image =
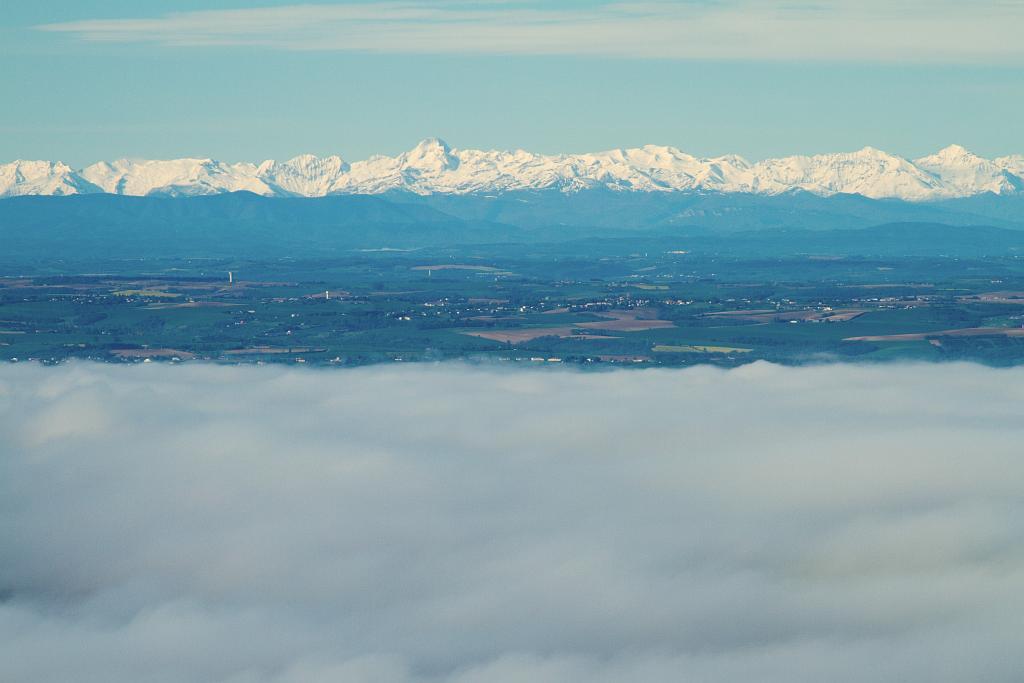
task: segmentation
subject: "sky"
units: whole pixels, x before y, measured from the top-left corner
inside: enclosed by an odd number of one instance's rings
[[[492,1],[472,3],[449,0],[291,4],[254,0],[53,0],[43,3],[7,3],[0,15],[0,93],[0,159],[59,159],[77,167],[105,158],[198,156],[233,161],[289,158],[300,153],[339,154],[351,162],[377,153],[396,154],[433,135],[461,148],[524,149],[547,153],[588,151],[665,143],[703,157],[736,152],[752,160],[791,154],[857,150],[868,145],[913,158],[957,142],[987,157],[1024,152],[1024,41],[1024,4],[1015,0],[902,0],[695,0],[687,2]]]
[[[905,683],[1018,682],[1024,666],[1020,637],[1024,623],[1024,499],[1021,495],[1024,371],[963,364],[787,367],[757,363],[729,371],[713,368],[603,372],[519,370],[453,365],[395,365],[331,372],[271,366],[3,364],[0,374],[0,681],[94,683],[512,683],[700,681],[704,683]]]

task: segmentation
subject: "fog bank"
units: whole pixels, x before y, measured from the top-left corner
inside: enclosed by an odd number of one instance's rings
[[[382,366],[348,371],[213,366],[7,365],[0,367],[0,680],[14,682],[443,683],[687,681],[729,683],[1018,681],[1024,665],[1024,370],[955,365],[781,367],[758,363],[727,371],[710,368],[606,372],[508,371],[451,365]]]

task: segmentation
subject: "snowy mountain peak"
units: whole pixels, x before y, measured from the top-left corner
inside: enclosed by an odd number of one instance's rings
[[[101,191],[100,189],[77,174],[67,165],[60,161],[24,160],[17,160],[7,164],[0,164],[0,197],[24,195],[66,195]]]
[[[949,161],[978,158],[973,152],[958,144],[952,144],[940,150],[931,157]]]
[[[418,143],[414,148],[402,155],[406,169],[438,173],[457,169],[459,165],[459,158],[453,154],[450,145],[438,138],[427,138]]]
[[[842,193],[917,201],[990,193],[1024,192],[1024,155],[1012,155],[989,161],[956,144],[914,161],[868,146],[854,152],[768,159],[753,164],[735,154],[702,159],[670,146],[649,145],[591,153],[544,155],[523,150],[489,151],[453,148],[440,138],[428,138],[398,156],[376,156],[349,164],[339,156],[299,155],[285,161],[268,160],[261,163],[227,163],[205,157],[168,160],[120,160],[96,163],[77,172],[61,162],[19,161],[0,165],[0,197],[29,194],[54,195],[101,192],[131,195],[188,195],[246,191],[269,196],[322,196],[330,194],[373,194],[394,191],[434,194],[498,193],[522,190],[557,190],[568,193],[594,188],[633,192],[707,192],[777,194],[800,191],[823,195]]]
[[[430,137],[422,140],[411,150],[410,154],[416,152],[450,154],[452,150],[449,144],[441,138],[435,137]]]
[[[251,164],[228,165],[208,158],[184,158],[172,160],[136,160],[122,159],[111,162],[99,162],[83,169],[80,174],[84,179],[108,193],[132,195],[162,194],[172,196],[206,195],[237,191],[248,191],[260,194],[273,194],[270,188],[256,178],[249,171]]]
[[[280,163],[272,160],[265,161],[255,169],[254,175],[275,192],[273,194],[303,196],[322,196],[330,193],[342,177],[350,170],[350,166],[339,156],[335,155],[321,158],[311,154],[303,154]]]
[[[972,166],[976,165],[980,162],[987,162],[987,160],[983,159],[961,145],[955,144],[946,147],[930,155],[920,158],[915,161],[918,165],[925,167],[954,166]]]
[[[961,196],[989,192],[1000,194],[1019,191],[1022,185],[1022,178],[1001,165],[978,156],[962,146],[953,144],[933,154],[916,160],[917,166],[931,173],[941,181],[953,196]]]

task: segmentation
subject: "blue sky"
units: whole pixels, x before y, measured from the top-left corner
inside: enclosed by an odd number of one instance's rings
[[[1024,152],[1024,45],[1024,3],[995,0],[958,3],[947,0],[805,2],[801,0],[719,0],[684,2],[415,2],[290,4],[255,0],[184,1],[50,0],[45,3],[9,3],[0,16],[0,93],[0,160],[48,157],[81,166],[101,158],[211,156],[229,161],[289,157],[302,152],[337,153],[350,160],[408,149],[421,138],[438,135],[456,147],[525,148],[540,152],[583,151],[653,143],[674,145],[697,155],[737,153],[750,158],[877,147],[913,158],[955,142],[988,156]]]

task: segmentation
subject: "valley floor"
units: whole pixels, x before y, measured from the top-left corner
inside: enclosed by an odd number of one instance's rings
[[[815,255],[755,258],[696,253],[659,244],[645,251],[627,252],[618,245],[512,245],[402,251],[361,249],[341,258],[240,261],[202,259],[140,260],[23,268],[0,276],[0,359],[52,363],[75,357],[117,362],[261,362],[347,365],[453,359],[503,362],[646,366],[709,363],[728,366],[760,360],[795,364],[833,360],[973,360],[997,365],[1024,362],[1024,263],[1016,257],[971,259],[941,257],[891,258]]]

